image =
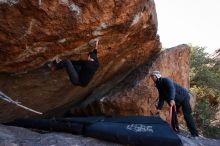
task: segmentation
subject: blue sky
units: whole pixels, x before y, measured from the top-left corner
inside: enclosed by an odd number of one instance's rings
[[[160,39],[164,48],[168,48],[173,47],[177,45],[185,43],[187,44],[191,44],[194,46],[199,46],[206,47],[205,51],[209,53],[213,53],[216,49],[220,48],[220,0],[154,0],[156,5],[157,14],[158,20],[158,34],[160,35]]]

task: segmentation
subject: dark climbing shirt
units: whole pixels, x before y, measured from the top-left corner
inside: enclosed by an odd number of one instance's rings
[[[94,48],[93,52],[90,52],[94,55],[93,56],[94,61],[86,61],[82,60],[76,61],[71,61],[74,66],[75,66],[77,71],[79,75],[79,77],[80,85],[85,86],[87,85],[92,78],[95,73],[97,70],[99,66],[99,62],[97,56],[97,50],[95,49]]]
[[[170,106],[170,101],[173,100],[175,100],[176,104],[182,105],[180,104],[185,100],[183,99],[189,98],[189,95],[188,90],[182,87],[174,81],[168,78],[161,78],[156,81],[156,86],[158,90],[159,94],[159,100],[158,104],[157,109],[162,109],[165,100]]]

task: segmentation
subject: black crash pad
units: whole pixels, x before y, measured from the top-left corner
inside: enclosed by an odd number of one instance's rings
[[[20,126],[28,128],[34,128],[46,130],[55,131],[69,132],[75,134],[80,134],[86,136],[92,137],[118,143],[125,145],[144,146],[182,146],[181,141],[174,131],[172,130],[168,124],[159,117],[135,116],[125,116],[103,117],[98,117],[92,116],[90,117],[80,117],[62,118],[50,120],[42,119],[22,119],[16,120],[13,122],[7,124],[9,125]]]

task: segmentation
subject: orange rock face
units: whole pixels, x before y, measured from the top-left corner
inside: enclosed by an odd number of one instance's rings
[[[84,109],[72,109],[72,113],[77,114],[94,114],[117,115],[152,115],[152,113],[155,113],[155,106],[157,103],[158,92],[153,82],[150,78],[150,73],[155,70],[159,70],[164,77],[168,77],[174,80],[185,88],[189,88],[189,69],[190,69],[189,65],[190,47],[186,45],[181,45],[164,51],[155,56],[154,58],[144,65],[143,65],[130,74],[126,79],[116,86],[111,90],[97,100],[91,103],[93,97],[88,98],[81,106],[84,106]],[[168,114],[169,108],[165,103],[164,109],[161,115],[164,119],[168,118]]]
[[[9,96],[21,102],[25,105],[45,113],[44,115],[53,115],[58,111],[62,111],[85,99],[97,88],[101,88],[105,87],[105,90],[114,86],[129,74],[134,69],[160,51],[161,46],[157,32],[157,19],[154,2],[150,0],[123,0],[119,1],[115,0],[95,0],[91,1],[85,0],[27,0],[0,0],[0,90]],[[90,84],[86,87],[76,87],[71,84],[64,70],[57,71],[51,74],[48,68],[43,66],[47,61],[52,60],[57,57],[63,58],[76,59],[80,58],[81,54],[84,54],[91,50],[88,44],[96,39],[99,39],[98,57],[101,65]],[[35,116],[32,114],[7,103],[0,101],[0,121],[8,121],[20,117],[24,117]],[[106,83],[110,81],[113,83],[106,87]],[[100,92],[95,94],[102,94]]]
[[[96,0],[92,1],[82,0],[78,1],[72,0],[31,0],[27,1],[23,0],[5,0],[0,2],[0,55],[0,72],[23,72],[35,69],[57,56],[64,58],[79,58],[80,54],[83,54],[89,51],[88,43],[94,39],[99,38],[100,40],[100,47],[99,56],[105,65],[111,61],[113,61],[119,57],[130,57],[132,60],[132,56],[127,55],[129,51],[137,53],[144,53],[145,50],[145,57],[151,51],[157,52],[159,42],[156,38],[157,28],[157,19],[154,4],[152,1],[144,0],[132,0],[134,1],[124,0],[119,1],[111,0],[106,1],[102,0]],[[136,51],[143,46],[144,48],[141,52]],[[143,45],[150,45],[150,49]],[[137,57],[136,55],[133,59]]]

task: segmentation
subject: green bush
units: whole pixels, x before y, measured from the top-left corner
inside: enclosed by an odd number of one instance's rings
[[[215,119],[215,115],[218,111],[217,112],[217,108],[220,102],[220,93],[217,91],[209,88],[201,87],[197,87],[195,86],[191,88],[192,91],[197,94],[197,99],[194,115],[195,116],[197,125],[202,132],[204,136],[212,138],[219,138],[220,134],[220,127],[218,127],[211,125],[211,121]]]
[[[196,94],[197,99],[196,106],[194,114],[195,115],[197,124],[199,128],[205,136],[214,138],[218,137],[220,132],[220,128],[211,125],[211,120],[215,120],[215,115],[217,112],[217,107],[219,106],[220,102],[220,73],[219,69],[216,69],[216,61],[208,57],[208,54],[204,52],[205,47],[192,47],[190,61],[191,68],[190,73],[190,82],[192,89],[191,87],[192,92]]]

